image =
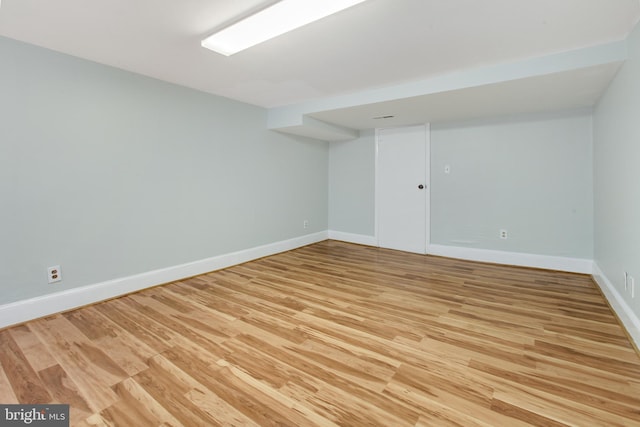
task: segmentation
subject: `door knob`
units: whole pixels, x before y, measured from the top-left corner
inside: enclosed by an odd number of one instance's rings
[[[424,185],[420,184],[418,187],[418,189],[422,189],[420,190],[424,189]]]

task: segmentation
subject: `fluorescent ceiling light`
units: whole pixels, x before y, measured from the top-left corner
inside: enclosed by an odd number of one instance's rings
[[[300,27],[360,3],[365,0],[283,0],[202,40],[202,46],[222,54],[228,56]]]

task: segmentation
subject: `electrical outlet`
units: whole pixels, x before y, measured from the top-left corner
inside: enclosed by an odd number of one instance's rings
[[[303,228],[306,229],[309,227],[309,222],[308,220],[304,220],[303,223]]]
[[[500,239],[506,239],[508,238],[508,234],[507,230],[503,229],[501,229],[499,233]]]
[[[48,268],[47,270],[48,278],[48,283],[53,283],[60,282],[62,279],[61,268],[58,264],[57,266],[53,266]]]
[[[628,276],[628,285],[630,289],[632,299],[635,298],[635,281],[633,277],[629,275]]]
[[[628,289],[628,279],[629,275],[628,272],[624,272],[624,290],[627,291]]]

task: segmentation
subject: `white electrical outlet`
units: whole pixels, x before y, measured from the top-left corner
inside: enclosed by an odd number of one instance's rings
[[[308,220],[304,220],[303,223],[303,228],[306,229],[309,227],[309,222]]]
[[[635,298],[635,282],[633,277],[629,275],[628,276],[628,283],[630,288],[631,294],[631,298]]]
[[[508,234],[507,230],[503,229],[501,229],[499,233],[500,239],[506,239],[508,238]]]
[[[48,278],[48,283],[54,283],[58,282],[62,280],[61,268],[58,264],[57,266],[53,266],[48,268],[47,270]]]
[[[624,290],[627,291],[628,289],[628,276],[629,278],[628,272],[624,272]]]

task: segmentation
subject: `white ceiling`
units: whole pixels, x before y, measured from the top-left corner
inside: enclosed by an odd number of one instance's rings
[[[360,130],[384,127],[408,125],[427,122],[445,122],[453,120],[469,120],[508,114],[535,113],[592,107],[615,75],[619,67],[619,61],[606,64],[577,70],[477,86],[405,98],[310,113],[309,116],[321,121],[341,126]]]
[[[621,62],[619,57],[524,78],[472,87],[392,98],[386,97],[383,102],[343,102],[345,97],[414,82],[424,82],[463,71],[515,63],[624,40],[640,18],[640,0],[369,0],[337,14],[229,57],[223,56],[200,47],[200,40],[212,32],[272,2],[267,0],[3,0],[0,9],[0,35],[214,94],[269,108],[288,108],[299,105],[304,114],[320,120],[356,129],[371,125],[372,114],[403,114],[414,121],[448,120],[478,115],[478,105],[493,114],[592,105],[611,79]],[[339,100],[310,112],[308,107],[325,99]]]

